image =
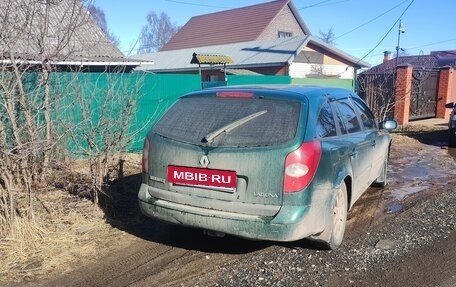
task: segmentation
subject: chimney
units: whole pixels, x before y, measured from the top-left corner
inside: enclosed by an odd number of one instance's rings
[[[389,51],[385,51],[384,54],[383,63],[387,62],[387,61],[391,60],[391,52]]]

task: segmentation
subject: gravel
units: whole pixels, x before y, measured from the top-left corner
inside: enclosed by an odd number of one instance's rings
[[[187,282],[184,286],[246,286],[327,286],[334,282],[338,282],[335,286],[366,286],[356,284],[350,279],[353,275],[366,274],[400,259],[404,256],[433,245],[437,241],[454,236],[456,229],[456,193],[453,187],[451,176],[447,177],[452,186],[436,182],[429,185],[432,192],[426,192],[427,196],[405,202],[407,198],[398,203],[399,208],[393,212],[384,211],[379,222],[354,236],[350,236],[337,251],[321,251],[312,248],[309,242],[288,244],[275,244],[260,251],[247,254],[237,261],[216,267],[214,271]],[[447,157],[450,161],[448,166],[454,166],[451,157]],[[422,184],[421,179],[415,179]],[[404,163],[411,165],[415,163]]]
[[[215,272],[201,277],[195,282],[194,286],[325,286],[331,277],[346,273],[350,274],[369,271],[381,264],[387,263],[402,255],[432,243],[440,238],[445,238],[456,231],[455,215],[456,205],[456,193],[451,191],[443,193],[430,199],[423,201],[401,214],[388,215],[384,223],[380,229],[374,232],[366,232],[361,237],[347,242],[336,251],[326,251],[312,250],[307,247],[278,246],[276,245],[246,257],[234,263],[223,266]]]

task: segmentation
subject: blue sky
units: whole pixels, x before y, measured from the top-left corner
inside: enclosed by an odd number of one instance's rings
[[[402,21],[405,31],[400,37],[400,46],[410,55],[428,54],[432,51],[443,50],[456,50],[456,23],[455,19],[456,1],[451,0],[302,0],[292,0],[313,35],[318,36],[320,30],[325,32],[332,27],[336,37],[336,47],[373,65],[380,63],[383,57],[383,51],[395,51],[398,39],[398,18]],[[138,46],[138,39],[141,29],[146,23],[146,16],[151,10],[158,14],[165,12],[175,24],[183,26],[191,17],[271,1],[265,0],[231,0],[227,1],[213,0],[105,0],[94,0],[94,4],[102,8],[105,13],[109,29],[120,39],[122,52],[127,55],[136,53]]]

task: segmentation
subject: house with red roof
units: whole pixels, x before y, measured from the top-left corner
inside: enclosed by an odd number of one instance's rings
[[[310,35],[311,33],[291,1],[280,0],[271,2],[203,15],[192,17],[180,30],[161,50],[164,51],[228,44],[253,41],[269,40],[284,37],[292,37]]]
[[[369,64],[354,57],[314,37],[291,0],[278,0],[260,4],[192,17],[168,43],[158,52],[132,56],[135,60],[148,61],[153,61],[154,65],[142,65],[136,70],[158,73],[200,73],[203,81],[225,81],[226,75],[268,75],[289,76],[291,83],[315,83],[319,80],[337,80],[352,88],[357,69],[369,67]],[[192,61],[193,54],[201,59],[213,59],[213,62]],[[225,61],[215,58],[218,55],[230,61]]]

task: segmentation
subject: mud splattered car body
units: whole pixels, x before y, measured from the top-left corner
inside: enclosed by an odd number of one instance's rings
[[[386,184],[386,171],[391,137],[387,131],[379,128],[367,106],[357,95],[345,89],[304,86],[271,86],[265,85],[216,88],[191,93],[178,100],[152,128],[145,141],[143,156],[143,180],[139,193],[140,208],[144,214],[164,221],[247,238],[280,241],[292,241],[307,237],[322,241],[326,247],[337,248],[342,241],[347,211],[369,186],[376,181],[381,184]],[[386,122],[392,128],[396,122]]]

